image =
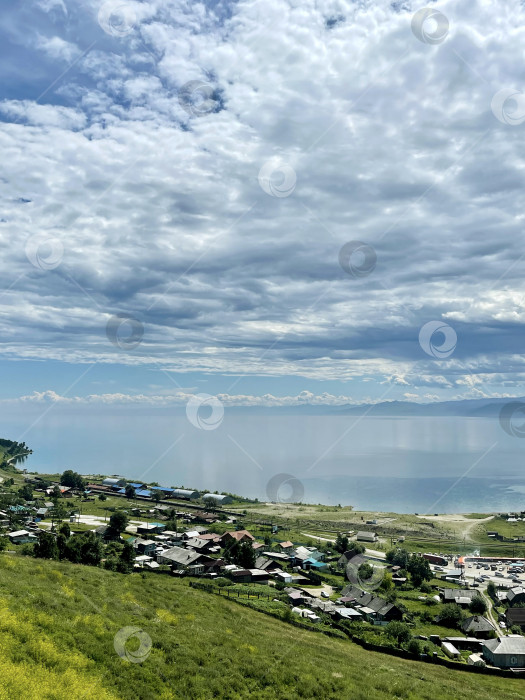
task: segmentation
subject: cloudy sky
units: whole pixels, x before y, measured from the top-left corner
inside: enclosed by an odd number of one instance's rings
[[[182,1],[19,0],[0,5],[1,46],[0,165],[2,208],[0,215],[0,363],[3,400],[170,404],[197,392],[220,395],[226,403],[336,403],[404,399],[424,401],[524,394],[525,250],[524,244],[525,66],[525,8],[517,1],[430,2],[423,4],[377,0],[228,0]]]

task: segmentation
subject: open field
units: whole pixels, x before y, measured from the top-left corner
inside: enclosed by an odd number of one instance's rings
[[[493,700],[516,700],[524,696],[522,679],[484,677],[367,651],[354,644],[299,629],[219,597],[188,588],[187,583],[156,574],[126,576],[93,568],[3,554],[0,558],[0,637],[3,651],[0,666],[0,699],[23,697],[29,700],[82,698],[94,700],[206,699],[218,696],[226,698],[294,699],[299,698],[352,698],[358,700],[402,698],[409,700]],[[118,656],[113,645],[119,630],[131,626],[140,627],[151,639],[153,647],[142,663],[131,663]],[[136,648],[130,640],[130,653]]]

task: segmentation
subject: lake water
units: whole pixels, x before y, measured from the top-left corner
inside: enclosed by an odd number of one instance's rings
[[[277,474],[284,473],[295,477],[301,484],[284,484],[278,492],[278,498],[284,501],[304,489],[303,501],[313,503],[353,505],[356,509],[427,513],[516,510],[525,505],[525,440],[508,436],[500,427],[497,419],[461,418],[363,418],[336,416],[259,415],[228,410],[221,425],[215,430],[200,430],[190,424],[183,411],[148,413],[103,411],[98,414],[73,409],[66,411],[52,407],[43,417],[41,409],[2,414],[1,436],[24,441],[35,451],[25,465],[31,471],[60,472],[69,467],[82,473],[120,474],[127,477],[159,482],[164,485],[183,485],[200,490],[223,490],[268,500],[267,483]]]

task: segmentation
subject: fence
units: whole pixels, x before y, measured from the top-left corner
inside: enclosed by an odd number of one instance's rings
[[[243,597],[250,599],[250,598],[266,600],[273,600],[275,597],[275,593],[273,596],[261,593],[252,593],[241,591],[230,591],[228,586],[223,588],[209,584],[202,583],[198,582],[190,581],[188,586],[199,589],[204,590],[210,593],[214,593],[227,598],[237,599]]]

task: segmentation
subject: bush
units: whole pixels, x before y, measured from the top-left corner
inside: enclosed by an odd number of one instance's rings
[[[219,577],[215,579],[215,584],[220,587],[224,587],[231,586],[233,585],[233,581],[225,577]]]
[[[408,646],[408,651],[412,654],[419,655],[421,652],[421,645],[418,639],[412,638],[409,643]]]
[[[396,640],[399,645],[400,645],[409,641],[411,637],[410,629],[407,624],[399,621],[392,621],[387,624],[385,628],[385,634],[389,637]]]
[[[441,611],[439,621],[441,625],[448,627],[455,628],[459,628],[464,617],[463,612],[459,606],[454,603],[450,603],[444,605]]]

